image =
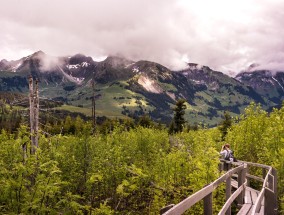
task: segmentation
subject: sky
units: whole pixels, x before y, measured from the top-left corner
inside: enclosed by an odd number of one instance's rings
[[[186,62],[190,62],[208,66],[215,70],[220,71],[232,76],[245,69],[253,63],[259,65],[258,69],[284,70],[284,0],[0,0],[0,59],[15,60],[31,54],[36,51],[41,50],[50,55],[55,56],[71,55],[81,53],[92,57],[96,60],[100,60],[110,55],[120,55],[132,60],[147,60],[154,61],[176,70],[184,68]]]

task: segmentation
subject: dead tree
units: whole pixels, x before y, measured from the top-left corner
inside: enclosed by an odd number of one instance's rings
[[[39,101],[38,84],[38,80],[35,81],[35,90],[34,92],[33,79],[31,75],[29,78],[29,95],[30,113],[30,126],[31,144],[31,154],[35,154],[36,150],[38,146],[38,131],[39,109]]]
[[[93,94],[92,99],[92,115],[93,129],[93,133],[97,132],[96,131],[96,109],[95,94],[95,85],[94,74],[93,72],[92,87]]]

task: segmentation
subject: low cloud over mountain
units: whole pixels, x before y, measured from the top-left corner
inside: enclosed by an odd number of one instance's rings
[[[87,0],[78,1],[72,0],[67,1],[61,0],[55,3],[45,0],[32,0],[26,1],[10,0],[0,6],[0,24],[1,28],[0,41],[0,58],[15,59],[41,49],[55,56],[73,54],[80,52],[95,57],[107,56],[111,54],[119,54],[133,60],[143,59],[158,62],[172,69],[179,69],[184,67],[184,60],[191,62],[197,62],[228,74],[233,75],[243,70],[252,63],[257,63],[261,65],[265,65],[265,69],[283,70],[284,42],[284,30],[282,22],[283,18],[284,3],[280,0],[242,0],[233,2],[224,0],[213,1],[203,0],[198,1],[190,0],[158,0],[154,1],[142,0],[135,1],[129,0],[116,1],[112,0],[97,0],[93,1]]]

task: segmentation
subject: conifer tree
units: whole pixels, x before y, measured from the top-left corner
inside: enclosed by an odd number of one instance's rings
[[[226,110],[224,113],[224,118],[221,122],[219,128],[220,132],[221,130],[222,136],[222,140],[224,140],[228,132],[228,129],[231,127],[232,123],[232,119],[230,115]]]
[[[182,132],[184,125],[186,122],[186,120],[184,118],[186,106],[185,103],[186,101],[184,99],[180,99],[176,102],[176,106],[173,108],[174,112],[174,117],[173,121],[172,121],[169,129],[169,133],[173,133]]]

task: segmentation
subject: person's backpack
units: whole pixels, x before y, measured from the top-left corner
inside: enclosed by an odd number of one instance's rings
[[[234,152],[231,150],[227,150],[227,153],[224,159],[227,160],[231,161],[230,160],[231,157],[233,161],[233,162],[237,162],[237,160],[234,156]]]

